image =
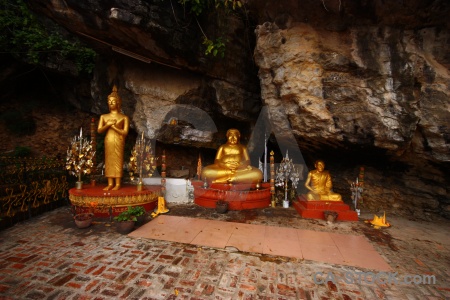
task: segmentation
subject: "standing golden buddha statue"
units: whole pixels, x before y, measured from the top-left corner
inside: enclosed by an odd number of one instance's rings
[[[331,176],[329,172],[325,170],[325,163],[321,160],[317,160],[314,165],[316,169],[309,172],[305,184],[305,186],[310,192],[307,193],[306,197],[308,201],[342,201],[341,195],[336,193],[332,192],[332,183]]]
[[[105,152],[105,176],[108,181],[108,186],[103,190],[118,190],[121,186],[121,179],[123,176],[124,152],[125,140],[129,130],[129,118],[125,115],[121,113],[121,99],[117,92],[117,87],[114,85],[112,92],[107,99],[109,109],[109,113],[100,116],[97,132],[102,133],[106,131],[104,142]]]
[[[216,154],[214,164],[204,167],[201,173],[201,178],[211,183],[257,183],[261,181],[263,177],[262,172],[258,169],[250,165],[250,159],[246,147],[239,143],[240,139],[240,132],[236,129],[229,129],[226,134],[227,138],[226,144],[220,146]]]

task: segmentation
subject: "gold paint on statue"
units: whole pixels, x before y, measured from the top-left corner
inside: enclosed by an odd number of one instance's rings
[[[94,201],[98,203],[99,206],[118,207],[133,205],[143,205],[152,202],[156,201],[160,195],[160,191],[157,192],[150,192],[143,195],[128,195],[123,198],[123,196],[119,199],[116,197],[106,196],[87,196],[71,194],[69,196],[70,201],[72,205],[83,207],[88,206]]]
[[[316,169],[309,172],[305,183],[305,187],[311,192],[308,192],[306,196],[308,201],[342,201],[342,198],[340,194],[334,193],[332,191],[332,183],[331,176],[328,171],[324,170],[325,168],[325,164],[322,160],[315,161],[315,167]]]
[[[100,118],[97,131],[100,133],[106,132],[104,143],[105,151],[105,176],[108,180],[108,186],[103,190],[118,190],[121,186],[121,179],[123,175],[124,152],[125,140],[129,130],[129,118],[125,115],[121,113],[121,99],[117,92],[116,86],[114,86],[112,92],[107,98],[110,113],[101,115]]]
[[[239,143],[240,137],[240,132],[236,129],[229,129],[227,132],[227,143],[219,147],[216,156],[214,164],[205,167],[202,171],[202,178],[207,180],[208,182],[217,183],[257,183],[261,181],[263,177],[262,172],[258,169],[251,166],[249,156],[246,147]]]

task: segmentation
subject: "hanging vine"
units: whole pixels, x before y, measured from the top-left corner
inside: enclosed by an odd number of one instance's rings
[[[94,68],[94,62],[96,55],[95,51],[82,45],[77,41],[69,41],[57,32],[57,27],[52,30],[47,29],[33,13],[28,8],[26,4],[23,0],[0,0],[0,45],[4,53],[8,53],[18,59],[25,61],[30,64],[36,65],[44,63],[48,55],[55,55],[71,61],[75,64],[79,72],[91,73]]]

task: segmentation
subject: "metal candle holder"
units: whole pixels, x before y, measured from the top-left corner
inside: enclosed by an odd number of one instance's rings
[[[287,196],[288,184],[289,180],[291,181],[293,189],[294,188],[296,188],[298,184],[300,177],[300,173],[297,167],[297,169],[296,169],[291,158],[290,160],[288,156],[288,151],[286,151],[286,157],[283,158],[278,168],[276,176],[276,186],[282,186],[284,187],[285,197],[284,201],[288,201]]]
[[[157,158],[153,154],[150,141],[147,142],[144,136],[144,133],[142,133],[141,137],[137,139],[130,158],[130,162],[129,167],[131,180],[134,180],[136,173],[138,176],[137,190],[142,192],[143,184],[143,175],[152,176],[154,171],[156,167]]]
[[[93,159],[95,156],[95,151],[92,142],[82,136],[82,127],[80,130],[80,135],[73,138],[70,146],[67,151],[66,164],[66,168],[69,172],[69,174],[76,176],[78,179],[76,186],[77,189],[82,189],[82,182],[81,180],[82,174],[90,174],[93,167]]]

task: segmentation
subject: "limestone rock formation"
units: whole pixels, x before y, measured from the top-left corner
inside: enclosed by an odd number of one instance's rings
[[[378,23],[355,21],[353,26],[349,26],[344,14],[352,12],[351,6],[341,13],[342,18],[331,12],[329,20],[315,26],[308,22],[298,22],[304,12],[297,14],[281,9],[277,14],[286,16],[279,21],[266,22],[258,26],[255,31],[257,40],[255,59],[259,67],[262,102],[274,111],[271,120],[278,132],[285,132],[286,117],[300,143],[300,148],[309,152],[331,152],[338,148],[347,153],[347,160],[375,166],[379,169],[386,169],[380,174],[373,170],[367,173],[371,183],[366,190],[366,205],[375,208],[411,212],[418,206],[417,216],[427,211],[442,211],[448,215],[448,172],[445,168],[450,160],[449,126],[450,122],[450,88],[449,55],[443,50],[450,39],[450,34],[442,19],[431,17],[442,16],[441,8],[448,12],[448,5],[433,3],[423,13],[417,11],[415,16],[406,16],[404,11],[397,11],[399,20],[388,19],[387,11],[391,4],[386,1],[386,7],[374,5],[373,17],[379,17]],[[415,9],[424,8],[425,2],[417,1],[409,4]],[[333,9],[337,12],[336,1],[323,1],[324,9],[327,2],[335,5]],[[419,22],[424,15],[428,16],[428,24]],[[382,150],[382,157],[373,154],[374,149]],[[275,11],[265,6],[266,11]]]
[[[298,135],[320,144],[324,141],[332,141],[337,145],[343,146],[347,143],[371,146],[387,150],[389,154],[400,156],[410,149],[426,157],[440,161],[450,161],[450,146],[446,137],[449,128],[445,124],[450,118],[450,111],[443,108],[448,106],[450,76],[445,64],[445,54],[439,51],[439,47],[450,38],[448,33],[438,33],[436,28],[418,31],[396,29],[388,27],[356,27],[344,32],[337,32],[318,30],[305,23],[292,24],[290,28],[281,31],[275,23],[265,23],[257,28],[256,62],[260,67],[259,75],[262,83],[262,96],[264,103],[272,107],[283,105],[293,129]],[[421,43],[425,39],[429,40],[425,46]]]

